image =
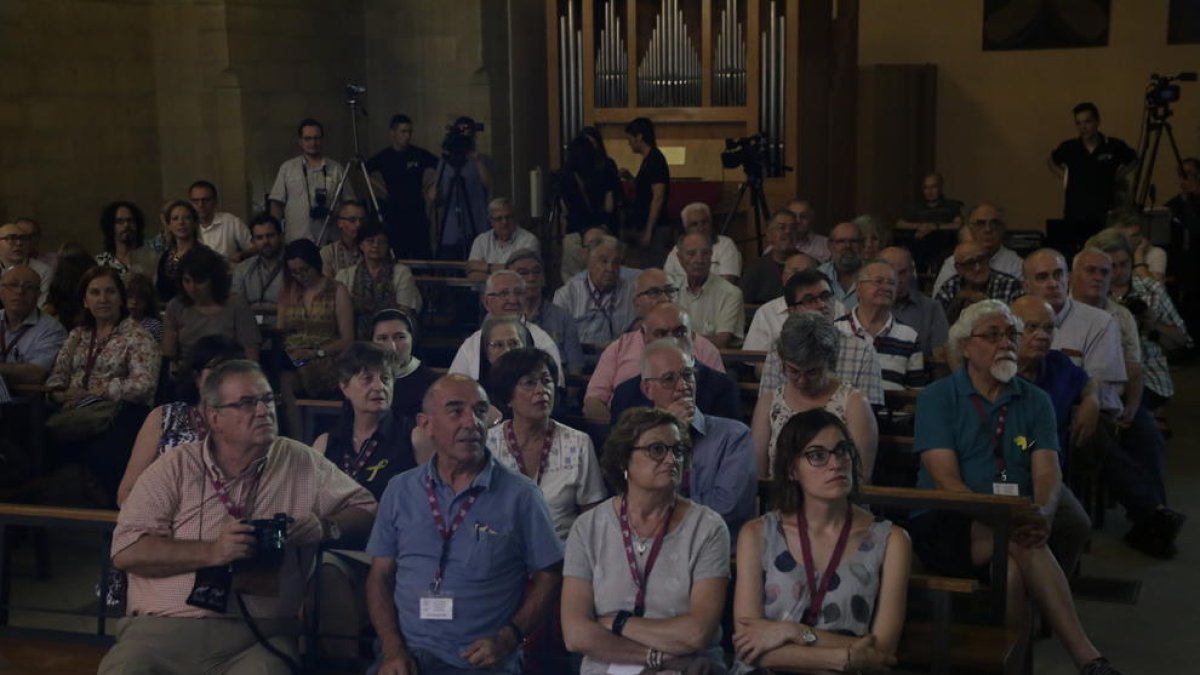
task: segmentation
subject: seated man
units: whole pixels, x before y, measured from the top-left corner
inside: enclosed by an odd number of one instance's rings
[[[366,550],[373,557],[367,583],[368,610],[378,636],[378,660],[370,672],[440,674],[478,672],[520,674],[520,651],[526,635],[541,627],[558,595],[563,549],[538,486],[497,462],[484,444],[489,399],[476,382],[462,375],[448,375],[437,381],[427,392],[417,422],[432,442],[433,454],[429,461],[394,478],[383,493],[379,515]]]
[[[975,242],[982,246],[991,268],[1020,279],[1023,272],[1021,257],[1014,251],[1004,246],[1005,226],[1002,209],[994,204],[983,202],[972,209],[967,220],[967,228],[960,228],[960,239]],[[936,278],[933,289],[933,296],[937,297],[942,286],[955,272],[955,257],[951,256],[946,258]]]
[[[898,321],[915,329],[918,335],[918,343],[927,363],[932,358],[936,357],[940,360],[944,360],[944,346],[947,339],[948,329],[947,317],[941,305],[922,293],[916,286],[916,269],[913,257],[908,250],[901,247],[887,247],[880,251],[879,257],[891,265],[897,276],[896,296],[892,308],[892,314]]]
[[[339,271],[352,267],[360,262],[362,255],[356,241],[358,230],[367,221],[367,211],[364,202],[351,200],[341,202],[337,205],[333,220],[340,233],[339,238],[323,246],[319,251],[322,262],[322,273],[333,280]]]
[[[665,339],[650,343],[643,352],[640,389],[642,394],[655,406],[670,412],[690,427],[692,447],[687,476],[681,485],[681,494],[717,512],[727,523],[732,537],[736,537],[741,525],[754,516],[757,491],[757,476],[754,463],[754,450],[749,428],[742,421],[703,413],[696,404],[697,388],[695,362],[691,355],[683,351],[675,340]]]
[[[758,351],[769,351],[777,338],[784,322],[789,314],[789,308],[785,294],[782,290],[780,296],[763,304],[756,310],[746,334],[742,349]],[[819,264],[816,259],[806,253],[794,253],[785,260],[781,277],[783,288],[786,288],[787,283],[796,273],[810,269],[816,269]]]
[[[534,249],[522,249],[513,253],[506,262],[506,269],[516,272],[526,284],[526,294],[522,302],[522,311],[527,321],[542,328],[560,348],[564,367],[571,373],[583,372],[585,361],[577,326],[569,312],[549,301],[545,294],[545,271],[541,256]]]
[[[49,290],[52,272],[49,266],[39,260],[30,257],[30,246],[32,242],[33,235],[18,223],[7,223],[0,226],[0,274],[18,265],[30,267],[38,276],[40,281],[40,288],[37,306],[45,305]]]
[[[934,382],[919,396],[913,450],[921,454],[918,487],[956,492],[1024,496],[1032,502],[1013,513],[1013,527],[1008,544],[1008,621],[1019,625],[1027,615],[1026,600],[1032,598],[1082,674],[1116,673],[1086,636],[1076,613],[1063,571],[1047,548],[1064,518],[1087,521],[1062,483],[1058,457],[1058,437],[1051,404],[1046,394],[1017,375],[1017,321],[1006,306],[996,300],[984,300],[967,308],[950,330],[949,347],[964,363],[952,376]],[[915,551],[923,563],[941,574],[988,578],[988,564],[994,553],[992,528],[960,512],[926,511],[909,520]]]
[[[554,293],[554,304],[567,311],[577,325],[580,342],[603,347],[619,337],[634,318],[633,297],[634,285],[620,277],[619,271],[623,257],[623,246],[615,237],[606,236],[590,248],[586,272],[578,275]]]
[[[912,241],[908,244],[923,270],[931,271],[936,259],[941,257],[954,243],[957,230],[963,225],[962,210],[964,206],[961,201],[946,198],[944,194],[944,180],[940,173],[934,172],[923,176],[921,188],[921,199],[914,208],[898,221],[896,230],[911,231]]]
[[[255,312],[267,312],[276,310],[280,290],[285,278],[283,256],[283,228],[281,223],[269,214],[261,214],[250,222],[253,244],[258,254],[239,263],[234,270],[232,280],[232,293],[241,297]]]
[[[684,234],[677,246],[681,262],[685,271],[685,278],[675,280],[681,288],[678,304],[690,314],[698,333],[708,338],[719,348],[731,348],[744,337],[745,325],[742,291],[719,275],[711,272],[712,245],[708,237],[700,234]]]
[[[831,232],[829,241],[830,245],[831,259],[818,268],[828,279],[835,298],[849,311],[858,303],[857,282],[858,276],[864,264],[863,253],[865,245],[865,235],[860,226],[854,222],[843,222],[836,225]]]
[[[205,180],[198,180],[189,187],[188,198],[198,215],[197,223],[200,242],[228,259],[231,264],[236,264],[256,253],[251,237],[251,233],[242,220],[232,213],[217,210],[219,203],[217,188],[213,183]]]
[[[892,313],[896,284],[896,273],[887,262],[875,261],[863,266],[858,280],[859,298],[858,305],[836,320],[835,324],[843,334],[871,341],[878,355],[883,388],[894,390],[924,386],[928,380],[924,367],[924,359],[918,343],[919,339],[915,329],[896,320]]]
[[[741,275],[742,267],[741,254],[732,239],[724,235],[714,235],[711,209],[704,202],[692,202],[681,209],[680,216],[684,233],[696,232],[708,236],[713,243],[712,272],[721,275],[733,284],[738,284]],[[684,271],[679,261],[677,249],[673,247],[668,254],[663,269],[669,276],[680,278],[684,276]]]
[[[794,247],[797,251],[809,255],[822,264],[830,260],[831,254],[827,237],[812,231],[815,220],[815,213],[810,203],[806,200],[797,198],[790,201],[786,207],[795,216],[796,222]]]
[[[956,272],[938,290],[935,298],[942,306],[947,316],[953,321],[967,305],[985,299],[993,299],[1009,304],[1023,293],[1021,282],[1018,278],[991,268],[988,254],[980,243],[972,241],[959,244],[954,250],[953,257]]]
[[[277,435],[273,392],[256,363],[237,359],[218,365],[206,379],[202,389],[207,439],[175,447],[148,467],[121,508],[112,542],[113,565],[129,574],[128,613],[118,632],[118,640],[100,664],[99,673],[166,672],[291,673],[291,665],[263,647],[229,600],[235,591],[266,640],[295,663],[298,658],[299,611],[318,544],[338,543],[340,548],[358,546],[370,528],[377,503],[368,491],[311,448]],[[263,542],[243,519],[267,519],[279,513],[289,518],[282,561],[254,555]]]
[[[766,227],[765,236],[768,247],[767,251],[748,266],[740,281],[740,286],[745,301],[754,304],[765,303],[778,296],[782,292],[781,273],[786,260],[795,253],[796,217],[791,211],[785,209],[775,212]]]
[[[468,278],[474,281],[483,281],[489,273],[504,268],[509,256],[522,249],[540,250],[540,242],[530,231],[518,225],[514,215],[515,210],[511,201],[507,198],[500,197],[492,200],[488,205],[488,217],[490,229],[476,236],[471,245],[467,260]]]
[[[41,286],[37,272],[25,265],[16,265],[0,274],[0,404],[10,402],[6,385],[39,384],[45,380],[66,337],[64,327],[53,317],[42,313],[36,305]]]

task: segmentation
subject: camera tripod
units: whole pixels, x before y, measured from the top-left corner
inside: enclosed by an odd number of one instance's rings
[[[360,150],[359,135],[356,113],[360,108],[364,117],[368,115],[366,108],[359,101],[359,95],[365,92],[365,88],[350,84],[346,86],[346,103],[349,109],[354,147],[354,153],[346,163],[330,202],[330,208],[315,241],[318,247],[323,246],[331,221],[335,216],[348,178],[356,170],[360,173],[370,198],[369,204],[377,218],[381,216],[380,207]]]
[[[1151,199],[1154,169],[1162,139],[1165,132],[1178,174],[1182,176],[1183,168],[1182,159],[1169,118],[1172,114],[1170,108],[1164,105],[1160,107],[1147,109],[1143,137],[1138,153],[1140,161],[1134,175],[1134,203],[1139,210],[1144,210]]]
[[[445,198],[439,200],[443,207],[438,232],[438,240],[433,246],[435,254],[441,246],[447,224],[452,213],[456,216],[455,220],[462,234],[462,252],[461,258],[465,259],[474,237],[479,233],[476,228],[470,200],[462,170],[468,160],[464,157],[457,165],[452,156],[444,153],[442,165],[438,173],[436,184],[440,192],[442,178],[447,167],[452,171],[448,190]]]
[[[763,250],[763,224],[769,221],[770,213],[763,189],[763,178],[761,174],[757,173],[746,172],[746,178],[740,185],[732,209],[727,213],[719,234],[725,234],[739,210],[747,191],[750,195],[751,208],[753,212],[755,227],[755,238],[759,255]]]

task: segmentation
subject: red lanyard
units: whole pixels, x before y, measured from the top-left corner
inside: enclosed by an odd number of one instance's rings
[[[483,488],[478,486],[470,489],[466,499],[459,508],[448,529],[433,488],[433,478],[427,475],[423,483],[427,494],[429,507],[436,527],[442,539],[442,547],[431,588],[435,593],[439,591],[444,577],[444,570],[448,561],[450,542],[477,499]]]
[[[84,368],[84,374],[81,388],[86,390],[89,386],[90,378],[99,354],[117,331],[115,326],[106,338],[97,345],[98,327],[92,330]]]
[[[5,336],[9,333],[6,328],[0,325],[0,360],[5,360],[14,349],[17,343],[21,338],[32,326],[28,324],[23,324],[13,334],[12,344],[8,343]]]
[[[1001,482],[1007,482],[1006,465],[1003,449],[1002,442],[1007,420],[1007,404],[999,409],[997,423],[993,438],[993,451],[997,474]],[[980,418],[982,424],[986,430],[989,418],[983,404],[978,398],[970,397]]]
[[[802,552],[807,585],[811,592],[810,604],[803,614],[802,622],[812,627],[817,624],[825,595],[843,556],[851,529],[854,512],[848,510],[846,517],[833,551],[818,583],[815,578],[816,573],[813,560],[807,521],[802,508],[797,513],[797,526]]]
[[[255,497],[261,476],[267,460],[263,459],[255,470],[252,478],[252,482],[246,491],[242,505],[235,504],[229,494],[228,485],[215,475],[210,476],[212,485],[219,499],[229,515],[236,519],[241,519],[248,513]]]
[[[513,427],[512,420],[506,422],[504,428],[508,445],[509,452],[515,461],[519,472],[524,474],[524,461]],[[552,421],[550,427],[545,435],[538,469],[534,482],[539,485],[548,465],[548,461],[551,449],[555,427]]]
[[[352,455],[348,454],[344,457],[340,466],[344,473],[355,479],[357,482],[359,473],[374,453],[378,445],[378,441],[374,436],[365,442],[358,452]]]
[[[640,617],[644,615],[647,582],[661,549],[675,509],[674,499],[668,508],[666,516],[656,535],[644,568],[644,573],[639,573],[632,543],[632,530],[629,520],[627,498],[622,496],[619,517],[625,551],[631,576],[637,588],[633,615]]]

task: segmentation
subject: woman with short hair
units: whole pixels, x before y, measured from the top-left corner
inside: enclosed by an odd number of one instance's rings
[[[246,357],[254,362],[258,360],[261,338],[257,324],[250,309],[240,297],[230,295],[231,277],[227,260],[215,251],[199,245],[191,249],[180,259],[181,292],[167,304],[165,312],[165,328],[162,346],[164,356],[177,364],[185,360],[198,340],[204,336],[218,334],[230,336],[240,344]]]
[[[397,308],[417,314],[421,311],[422,300],[410,268],[394,260],[386,234],[381,225],[372,221],[361,226],[354,239],[362,257],[358,262],[337,272],[335,278],[349,290],[353,302],[355,319],[355,334],[357,339],[370,341],[372,318],[379,310]]]

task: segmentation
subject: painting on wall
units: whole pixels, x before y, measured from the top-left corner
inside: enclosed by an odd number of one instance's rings
[[[1170,0],[1168,18],[1168,31],[1167,40],[1168,44],[1195,44],[1200,43],[1200,4],[1194,0]]]
[[[982,34],[982,46],[984,51],[1100,47],[1108,45],[1111,0],[984,0],[984,14]]]

